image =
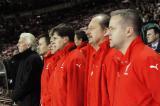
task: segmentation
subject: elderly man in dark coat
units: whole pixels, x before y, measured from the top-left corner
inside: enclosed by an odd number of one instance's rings
[[[20,53],[20,61],[18,71],[17,73],[15,85],[12,99],[19,105],[17,106],[39,106],[40,104],[40,81],[41,73],[43,65],[43,63],[39,55],[33,50],[35,46],[35,42],[36,42],[35,38],[32,34],[28,33],[22,33],[20,36],[19,40],[17,45]]]

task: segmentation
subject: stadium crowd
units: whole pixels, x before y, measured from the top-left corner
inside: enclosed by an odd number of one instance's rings
[[[136,9],[141,13],[143,20],[144,23],[148,22],[155,21],[160,25],[160,5],[157,1],[153,0],[143,0],[145,1],[140,1],[128,3],[118,2],[120,1],[115,2],[111,2],[100,4],[96,3],[90,4],[85,4],[81,6],[69,9],[67,10],[71,12],[66,12],[63,10],[59,12],[54,12],[46,13],[38,15],[34,15],[22,17],[19,17],[17,14],[14,18],[10,19],[3,19],[1,16],[0,25],[0,37],[1,35],[0,44],[1,42],[0,50],[2,51],[0,55],[5,59],[10,58],[13,56],[13,52],[15,48],[15,44],[17,43],[18,35],[22,32],[30,32],[34,34],[36,36],[40,35],[42,33],[46,33],[53,26],[59,24],[57,23],[66,22],[72,24],[73,27],[77,30],[84,27],[88,24],[91,17],[95,14],[100,13],[104,13],[108,14],[113,10],[123,8],[132,8]]]

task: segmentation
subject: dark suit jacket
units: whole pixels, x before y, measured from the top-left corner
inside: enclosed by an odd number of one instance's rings
[[[20,54],[21,59],[20,60],[18,70],[16,77],[16,80],[12,99],[18,103],[18,106],[39,106],[40,104],[40,81],[43,64],[42,61],[40,57],[37,53],[32,51],[29,49]]]

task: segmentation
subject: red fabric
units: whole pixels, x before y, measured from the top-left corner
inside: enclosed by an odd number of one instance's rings
[[[57,62],[57,66],[56,66],[54,71],[51,76],[49,83],[49,87],[51,95],[51,99],[52,103],[51,106],[83,106],[84,100],[84,81],[85,63],[85,59],[81,52],[79,50],[75,50],[71,51],[71,47],[72,48],[76,46],[72,43],[69,43],[64,49],[60,51],[61,53],[61,59]]]
[[[108,88],[101,88],[104,87],[102,83],[103,83],[102,80],[102,65],[104,58],[108,53],[110,49],[109,46],[109,39],[107,38],[99,47],[98,51],[93,52],[91,58],[90,58],[91,60],[89,64],[88,83],[87,81],[87,106],[109,106],[109,100],[107,91],[106,89]]]
[[[127,51],[125,55],[116,55],[115,59],[116,59],[117,62],[119,62],[119,72],[117,69],[117,74],[115,82],[115,87],[109,89],[114,89],[114,93],[110,92],[112,93],[109,92],[111,98],[113,98],[113,100],[111,104],[111,106],[160,106],[160,56],[154,51],[150,48],[143,44],[143,43],[140,37],[137,37],[132,43],[127,50]]]
[[[88,43],[86,42],[82,42],[81,45],[78,46],[77,49],[80,49],[86,46],[87,46]]]
[[[44,57],[44,64],[42,73],[41,78],[41,105],[44,106],[48,106],[52,105],[49,103],[51,103],[50,96],[48,92],[48,82],[50,78],[50,76],[52,73],[54,66],[55,68],[56,63],[59,59],[58,53],[56,52],[55,54],[51,54],[50,50]]]
[[[84,94],[84,106],[87,106],[87,88],[88,74],[88,70],[90,62],[90,58],[91,58],[93,52],[95,51],[93,47],[89,44],[88,45],[80,49],[80,50],[83,54],[85,56],[86,62],[85,76],[85,80],[84,87],[85,87]]]
[[[90,57],[93,57],[91,56],[94,51],[95,53],[95,49],[89,44],[87,44],[87,45],[81,48],[80,50],[83,54],[85,57],[87,65],[86,70],[88,70],[89,66]]]
[[[101,88],[103,92],[104,90],[102,101],[104,101],[107,96],[108,98],[108,94],[109,96],[110,106],[112,106],[113,100],[114,91],[116,78],[117,72],[117,71],[119,68],[117,64],[118,64],[117,61],[114,60],[114,56],[116,55],[118,51],[114,49],[110,49],[110,50],[106,56],[105,57],[104,61],[102,65],[102,78],[101,76],[102,80],[102,84]]]

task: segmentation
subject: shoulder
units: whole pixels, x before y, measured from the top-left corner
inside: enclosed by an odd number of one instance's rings
[[[104,59],[104,63],[110,63],[110,61],[116,60],[113,58],[115,58],[119,51],[115,49],[112,48],[110,49],[109,50],[105,56]]]
[[[71,64],[79,62],[85,62],[85,58],[84,55],[80,52],[81,51],[77,49],[72,51],[71,51],[67,57],[66,57],[65,61],[69,64]]]
[[[143,50],[138,54],[140,55],[137,55],[137,56],[133,62],[136,66],[141,67],[145,67],[152,64],[159,64],[160,62],[160,55],[153,50],[147,46],[145,46]]]
[[[28,61],[33,61],[37,60],[42,61],[40,57],[41,56],[37,54],[39,53],[37,53],[33,51],[34,52],[31,52],[29,56],[27,58]]]
[[[140,55],[137,55],[137,58],[134,60],[140,60],[148,62],[146,61],[151,58],[152,59],[156,58],[160,58],[160,55],[157,55],[159,54],[146,45],[140,53],[136,53]]]
[[[84,58],[84,56],[82,52],[78,49],[77,49],[73,50],[73,51],[69,53],[68,57],[72,59],[80,58]]]
[[[89,44],[86,46],[85,46],[80,49],[81,51],[85,51],[94,50],[94,48]]]

